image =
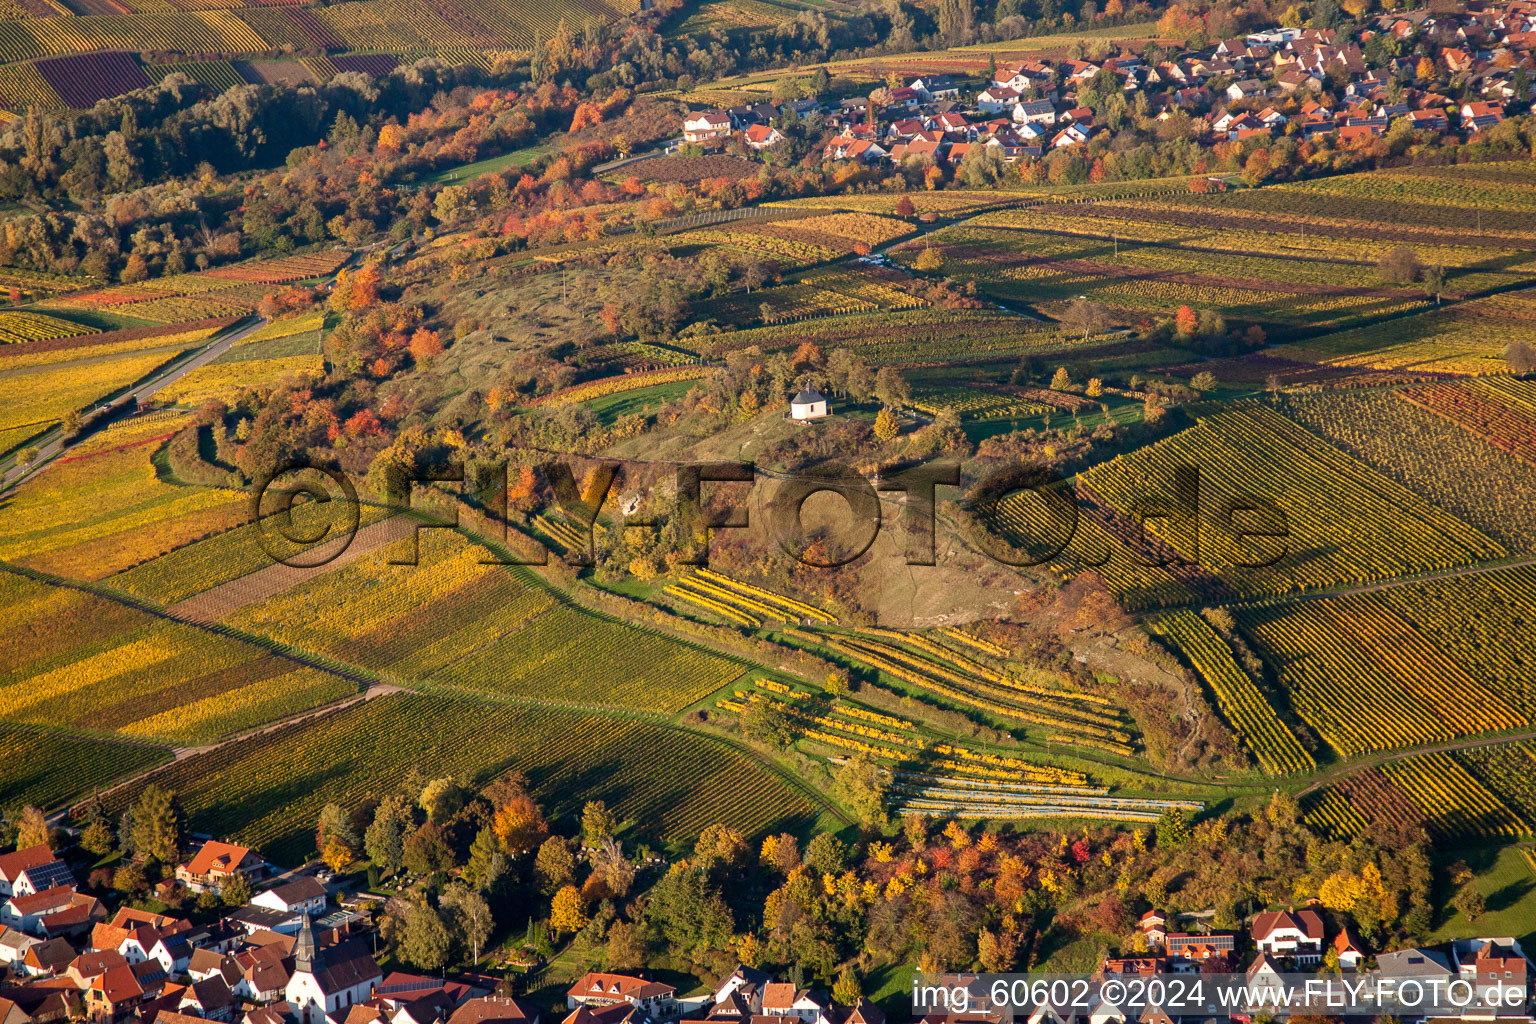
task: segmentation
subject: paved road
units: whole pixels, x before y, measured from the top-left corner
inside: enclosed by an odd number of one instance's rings
[[[253,316],[246,322],[220,335],[189,358],[184,359],[145,381],[127,393],[142,402],[159,390],[179,380],[192,371],[212,363],[239,341],[267,324],[267,320]],[[62,430],[55,426],[44,442],[37,446],[38,454],[30,466],[24,469],[14,465],[0,473],[0,495],[33,473],[38,471],[61,455],[66,449],[63,443]]]

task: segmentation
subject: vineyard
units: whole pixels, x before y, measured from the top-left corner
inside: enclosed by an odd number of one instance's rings
[[[146,436],[135,442],[115,439],[114,446],[85,456],[58,461],[23,482],[0,510],[0,559],[82,579],[99,579],[147,561],[194,540],[244,522],[249,510],[245,496],[219,491],[174,486],[159,479],[149,458],[155,447],[175,430],[175,424],[149,423]]]
[[[182,74],[194,81],[208,86],[217,93],[246,84],[244,80],[229,61],[214,60],[210,61],[189,61],[173,63],[145,65],[144,71],[158,82],[173,74]]]
[[[350,250],[332,249],[313,253],[251,262],[217,268],[206,272],[206,277],[247,283],[270,284],[285,284],[308,278],[321,278],[331,275],[351,258]]]
[[[0,312],[0,344],[21,344],[29,342],[68,337],[89,333],[89,329],[70,321],[43,314],[27,312]]]
[[[1215,694],[1218,707],[1264,769],[1275,776],[1315,771],[1316,761],[1280,719],[1273,706],[1247,671],[1237,663],[1227,642],[1199,616],[1189,611],[1177,611],[1153,622],[1152,629],[1187,658]]]
[[[1200,419],[1198,426],[1095,467],[1080,478],[1093,494],[1128,518],[1150,505],[1177,509],[1168,519],[1148,518],[1145,528],[1176,550],[1185,561],[1198,564],[1212,597],[1265,598],[1310,588],[1339,586],[1477,562],[1506,555],[1504,547],[1373,469],[1349,457],[1263,405],[1247,405]],[[1255,499],[1279,512],[1259,513],[1266,526],[1284,525],[1286,554],[1270,566],[1246,569],[1241,563],[1264,561],[1267,555],[1239,536],[1252,520],[1220,510],[1253,507]],[[1198,471],[1201,541],[1198,551],[1193,546],[1193,523],[1178,511],[1172,482],[1179,466]]]
[[[65,726],[147,740],[181,744],[204,742],[298,712],[356,691],[356,684],[340,677],[295,666],[257,646],[181,624],[161,621],[127,632],[109,642],[85,645],[61,657],[18,660],[0,685],[0,704],[8,721],[39,726]],[[8,635],[20,637],[69,627],[30,616],[6,625]]]
[[[229,362],[219,361],[195,369],[155,393],[151,400],[173,404],[196,405],[210,398],[230,399],[242,389],[275,384],[284,379],[323,375],[323,360],[317,353],[269,358],[244,358]]]
[[[1387,390],[1351,391],[1335,390],[1306,395],[1284,395],[1280,409],[1289,417],[1428,500],[1499,541],[1512,551],[1536,551],[1536,523],[1524,512],[1529,494],[1536,493],[1536,469],[1461,427]],[[1483,378],[1491,383],[1505,378]]]
[[[169,752],[158,747],[100,741],[0,725],[0,740],[7,754],[0,768],[0,805],[14,807],[29,803],[49,808],[168,759]]]
[[[1000,360],[1026,352],[1056,349],[1072,345],[1073,339],[1065,338],[1051,325],[987,310],[918,309],[901,312],[852,315],[825,321],[783,325],[735,331],[721,339],[709,338],[719,346],[737,350],[757,345],[765,351],[792,349],[808,339],[826,351],[847,346],[872,363],[910,363]]]
[[[447,685],[490,694],[536,699],[586,708],[605,706],[660,712],[679,711],[741,674],[742,666],[692,646],[581,611],[503,568],[481,563],[489,554],[482,548],[461,544],[452,555],[423,541],[419,567],[389,564],[406,554],[402,544],[391,545],[267,600],[240,609],[227,620],[229,625],[366,667],[404,685]],[[434,610],[429,617],[418,613],[426,605]]]
[[[1480,750],[1458,754],[1434,753],[1406,757],[1350,776],[1312,798],[1307,809],[1308,823],[1341,837],[1357,833],[1373,822],[1396,828],[1424,827],[1437,839],[1452,841],[1481,840],[1504,841],[1530,836],[1531,823],[1482,782],[1462,761],[1468,760],[1495,777],[1521,785],[1519,778],[1505,780],[1503,769],[1526,767],[1519,759],[1530,754],[1521,748],[1483,748],[1496,753],[1486,756]]]
[[[413,772],[431,778],[454,776],[479,786],[505,771],[516,770],[535,780],[534,793],[556,819],[577,815],[585,799],[604,799],[622,822],[631,823],[623,838],[684,843],[709,824],[724,823],[749,835],[803,825],[814,815],[806,799],[744,756],[696,735],[630,720],[601,718],[562,711],[401,694],[380,697],[297,728],[280,729],[179,763],[154,777],[178,794],[192,829],[227,835],[281,861],[300,861],[313,844],[313,820],[327,801],[355,808],[368,797],[393,793]],[[132,798],[129,791],[113,798],[117,804]]]
[[[1472,384],[1450,383],[1404,389],[1399,394],[1406,400],[1460,426],[1529,465],[1536,465],[1536,418],[1519,406],[1521,391],[1511,386],[1525,383],[1510,381],[1499,386],[1503,390],[1478,387]],[[1516,404],[1507,404],[1500,399],[1514,395]]]
[[[1187,193],[1169,199],[1167,205],[1197,210],[1236,210],[1264,217],[1282,214],[1294,222],[1304,218],[1360,226],[1362,237],[1369,237],[1371,228],[1399,226],[1454,241],[1476,231],[1485,236],[1521,241],[1536,238],[1536,194],[1528,186],[1534,183],[1528,161],[1484,164],[1474,168],[1428,167],[1349,175],[1218,195],[1198,196]]]
[[[85,54],[45,59],[37,62],[37,70],[69,107],[75,109],[90,109],[97,101],[149,86],[152,81],[129,54],[113,52]]]
[[[1530,720],[1468,673],[1375,594],[1362,594],[1272,607],[1234,609],[1237,620],[1258,651],[1274,666],[1297,714],[1344,757],[1424,744],[1472,734],[1519,728]]]
[[[606,396],[661,384],[702,379],[709,372],[706,366],[680,366],[606,377],[565,388],[541,397],[529,404],[544,407],[557,407],[580,402],[586,402]]]
[[[117,589],[166,606],[175,605],[215,587],[249,575],[273,564],[272,552],[290,559],[308,548],[287,543],[277,531],[250,521],[207,538],[184,546],[111,577],[107,582]],[[346,520],[330,506],[304,501],[290,510],[290,535],[301,538],[325,533],[325,527],[342,525]],[[374,505],[359,505],[359,530],[387,518],[391,511]]]
[[[1503,355],[1505,348],[1512,341],[1536,341],[1536,293],[1528,290],[1479,298],[1390,321],[1331,334],[1270,350],[1273,356],[1337,367],[1476,375],[1507,372]]]
[[[794,240],[801,240],[844,251],[854,251],[859,245],[876,248],[912,233],[912,228],[905,221],[863,213],[847,212],[800,218],[778,223],[762,225],[761,232]]]
[[[125,354],[89,364],[57,367],[40,366],[12,376],[0,377],[0,431],[28,425],[42,430],[72,411],[80,410],[139,380],[177,354],[163,351],[149,354]]]
[[[1111,796],[1106,788],[1094,786],[1083,773],[1010,756],[990,753],[922,736],[910,721],[873,711],[843,699],[829,702],[769,679],[755,679],[756,689],[740,690],[716,702],[717,709],[741,716],[754,704],[772,708],[787,722],[794,734],[835,764],[855,755],[871,757],[887,777],[893,811],[946,817],[1003,818],[1076,818],[1127,821],[1153,821],[1170,806],[1199,810],[1200,802]]]
[[[1526,565],[1441,580],[1416,581],[1379,591],[1378,598],[1477,680],[1527,717],[1536,721],[1536,641],[1530,629],[1530,609],[1536,605],[1536,570]]]
[[[1180,306],[1215,310],[1229,318],[1310,326],[1346,326],[1351,321],[1407,311],[1428,304],[1420,291],[1376,287],[1374,269],[1226,252],[1213,253],[1153,246],[1120,246],[1113,241],[1003,228],[985,229],[967,225],[948,227],[898,247],[892,254],[910,264],[929,247],[942,257],[944,274],[975,280],[979,288],[1004,301],[1036,304],[1066,301],[1082,295],[1126,312],[1172,315]]]
[[[992,392],[957,385],[923,386],[914,387],[910,406],[933,416],[945,409],[952,410],[963,420],[1008,419],[1047,414],[1056,410],[1055,406],[1039,401],[1006,392]]]

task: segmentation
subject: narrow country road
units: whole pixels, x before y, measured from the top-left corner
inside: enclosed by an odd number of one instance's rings
[[[161,389],[180,380],[192,371],[208,365],[216,360],[242,339],[267,325],[267,319],[253,316],[246,322],[227,330],[189,357],[180,360],[135,386],[124,394],[142,402]],[[37,446],[38,454],[30,465],[24,468],[14,465],[0,474],[0,495],[4,493],[32,474],[39,471],[65,452],[62,427],[56,427],[46,435],[47,440]]]

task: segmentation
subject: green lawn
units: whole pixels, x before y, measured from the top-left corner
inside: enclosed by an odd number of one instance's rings
[[[540,144],[464,165],[448,168],[423,180],[435,184],[468,182],[484,174],[500,172],[510,167],[524,167],[549,154],[552,150],[548,144]]]
[[[665,383],[604,396],[586,403],[604,424],[612,424],[622,416],[643,411],[649,405],[653,410],[665,402],[680,398],[699,382],[694,380]]]
[[[1482,936],[1513,936],[1527,944],[1536,939],[1536,875],[1522,856],[1521,847],[1508,846],[1501,848],[1481,848],[1467,852],[1467,864],[1479,874],[1473,882],[1486,898],[1487,912],[1472,923],[1461,914],[1454,911],[1429,938],[1432,943]]]

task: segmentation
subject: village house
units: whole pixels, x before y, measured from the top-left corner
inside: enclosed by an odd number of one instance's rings
[[[499,996],[485,996],[464,1001],[447,1019],[447,1024],[540,1024],[541,1017],[538,1012],[514,998]]]
[[[807,989],[798,989],[792,983],[771,983],[764,988],[762,1013],[792,1019],[797,1019],[804,1024],[814,1024],[826,1015],[832,1003],[825,994]]]
[[[573,1010],[579,1007],[600,1008],[623,1004],[644,1010],[647,1014],[658,1017],[674,1016],[676,1012],[676,990],[673,986],[628,975],[596,972],[589,972],[570,987],[566,999],[567,1008]]]
[[[1180,960],[1190,963],[1199,963],[1219,958],[1229,958],[1235,951],[1235,936],[1230,933],[1195,934],[1183,933],[1168,933],[1165,939],[1166,956],[1171,960]]]
[[[264,866],[262,859],[246,847],[210,840],[204,844],[190,861],[177,867],[175,871],[176,880],[196,892],[208,891],[219,893],[227,880],[237,873],[252,879],[260,873]]]
[[[1291,958],[1299,963],[1312,964],[1321,961],[1324,936],[1323,922],[1314,910],[1304,909],[1300,911],[1289,910],[1269,911],[1258,914],[1251,925],[1251,935],[1258,951],[1275,956]]]
[[[0,856],[0,897],[8,898],[16,894],[15,884],[24,871],[57,861],[52,851],[47,845],[41,844],[22,849]]]
[[[323,911],[327,905],[328,895],[325,886],[311,876],[302,876],[257,894],[250,901],[250,906],[261,907],[282,914],[295,916],[304,914],[315,915]]]
[[[784,141],[784,135],[776,128],[758,124],[747,128],[743,136],[745,144],[753,150],[759,151],[773,147]]]
[[[684,119],[683,139],[689,143],[698,144],[728,136],[732,130],[730,117],[724,111],[710,110],[695,113]]]

